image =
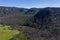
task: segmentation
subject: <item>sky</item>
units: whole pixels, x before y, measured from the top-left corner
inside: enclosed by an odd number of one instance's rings
[[[37,8],[50,7],[60,7],[60,0],[0,0],[0,6],[4,6],[11,7],[19,7],[26,8],[30,8],[34,7]]]

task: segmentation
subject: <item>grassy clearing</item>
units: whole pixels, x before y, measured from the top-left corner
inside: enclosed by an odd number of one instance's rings
[[[9,27],[11,26],[6,25],[2,26],[4,25],[0,25],[0,40],[8,40],[14,37],[14,35],[19,34],[19,31],[17,30],[9,30]]]

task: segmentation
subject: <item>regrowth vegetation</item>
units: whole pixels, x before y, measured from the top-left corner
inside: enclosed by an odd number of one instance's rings
[[[14,31],[14,29],[12,30],[10,30],[10,26],[6,25],[0,25],[0,40],[9,40],[13,38],[14,40],[14,36],[18,35],[20,33],[21,32],[15,29]],[[24,40],[26,39],[26,35],[24,34],[23,33],[20,37],[20,34],[18,38],[17,39],[17,40],[21,40],[19,39]]]
[[[19,31],[17,30],[9,30],[9,27],[11,26],[4,25],[6,26],[0,25],[0,40],[8,40],[12,38],[13,37],[15,36],[13,35],[19,34]]]

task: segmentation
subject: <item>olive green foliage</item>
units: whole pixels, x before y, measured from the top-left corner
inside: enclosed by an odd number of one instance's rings
[[[24,33],[23,33],[15,40],[26,40],[27,39],[27,35]]]

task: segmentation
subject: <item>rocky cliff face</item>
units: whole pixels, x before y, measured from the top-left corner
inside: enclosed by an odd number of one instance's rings
[[[15,14],[15,13],[19,14],[23,14],[29,9],[24,8],[20,8],[14,7],[6,7],[0,6],[0,14]]]

